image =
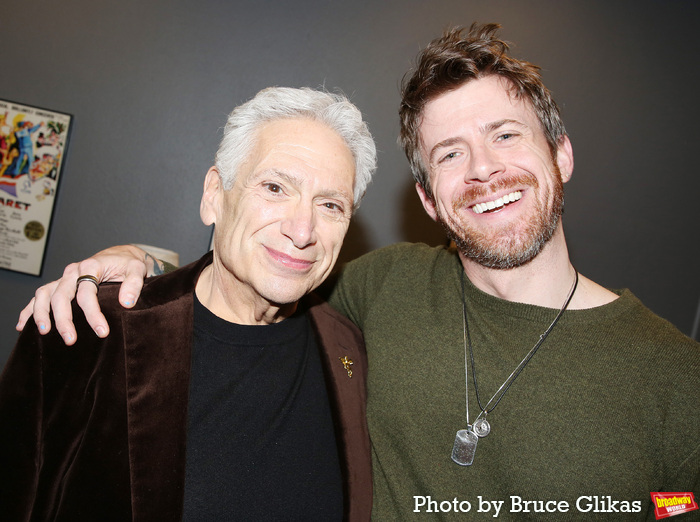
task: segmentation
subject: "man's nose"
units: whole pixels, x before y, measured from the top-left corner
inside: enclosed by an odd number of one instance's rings
[[[316,216],[312,205],[300,203],[289,208],[286,216],[282,223],[281,229],[282,233],[290,239],[296,248],[302,249],[315,242],[315,224]]]
[[[481,145],[472,148],[470,152],[470,156],[467,169],[465,173],[465,182],[477,181],[488,182],[492,176],[496,175],[505,171],[505,164],[501,159],[499,153],[486,145]]]

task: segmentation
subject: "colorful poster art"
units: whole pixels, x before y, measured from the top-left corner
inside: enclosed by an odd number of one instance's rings
[[[0,268],[40,276],[42,270],[44,254],[62,168],[65,158],[72,119],[70,115],[0,99]]]

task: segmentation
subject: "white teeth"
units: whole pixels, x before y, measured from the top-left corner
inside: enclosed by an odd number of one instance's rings
[[[516,191],[506,195],[495,200],[483,203],[479,203],[472,206],[472,209],[475,213],[480,214],[487,211],[492,210],[503,207],[507,204],[521,199],[522,195],[520,191]]]

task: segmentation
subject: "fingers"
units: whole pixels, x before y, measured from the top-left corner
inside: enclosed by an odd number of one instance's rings
[[[78,277],[91,274],[101,282],[123,280],[119,297],[120,303],[127,308],[133,307],[140,293],[147,268],[141,257],[129,257],[122,251],[124,247],[113,247],[79,263],[70,265],[66,269],[61,280],[53,293],[51,300],[56,328],[68,345],[74,344],[76,337],[75,328],[72,319],[71,298],[76,297],[77,303],[84,313],[86,320],[97,336],[103,338],[107,336],[110,330],[107,320],[101,311],[97,296],[98,288],[92,283],[86,281],[77,286]]]
[[[147,266],[140,260],[135,260],[128,263],[124,277],[124,281],[121,286],[119,294],[119,300],[123,307],[130,308],[134,306],[141,292],[145,278],[147,274]]]
[[[51,298],[51,306],[53,310],[55,326],[67,345],[72,345],[78,339],[73,321],[71,302],[75,296],[78,305],[83,311],[86,320],[98,337],[106,337],[109,333],[109,326],[101,310],[97,299],[98,287],[90,281],[85,281],[78,285],[77,280],[81,275],[92,275],[100,281],[104,279],[102,268],[99,262],[92,258],[67,266]]]
[[[98,337],[103,338],[109,334],[109,326],[105,317],[102,313],[98,301],[98,287],[94,284],[90,282],[81,282],[77,288],[76,295],[77,303],[82,310],[88,323]],[[74,325],[69,325],[66,324],[66,328],[70,328]],[[56,320],[56,327],[59,328],[58,320]],[[54,307],[54,315],[56,318],[56,312]]]
[[[88,323],[98,337],[106,337],[109,333],[109,326],[101,311],[97,297],[98,287],[91,282],[86,281],[77,286],[77,281],[80,276],[91,275],[100,282],[111,281],[124,281],[119,294],[120,303],[127,308],[133,307],[143,287],[143,280],[148,272],[148,267],[144,260],[147,253],[135,246],[125,245],[107,249],[86,260],[68,265],[64,271],[62,278],[39,288],[31,302],[21,311],[16,328],[21,331],[32,315],[40,333],[45,334],[51,330],[51,321],[50,312],[52,311],[56,330],[68,346],[76,342],[77,336],[73,320],[71,301],[74,297],[83,312]]]
[[[23,330],[26,324],[30,317],[32,317],[34,308],[35,298],[32,298],[28,305],[20,312],[19,319],[15,329],[19,332]]]
[[[77,338],[73,320],[71,301],[76,296],[76,284],[80,268],[78,263],[74,263],[67,266],[61,279],[56,282],[47,305],[42,300],[41,307],[38,307],[39,299],[39,292],[37,292],[37,302],[34,313],[35,321],[38,321],[38,312],[48,312],[49,305],[53,312],[53,316],[56,330],[61,336],[67,345],[72,345],[76,342]]]
[[[18,324],[18,330],[20,325],[23,327],[32,315],[39,331],[42,335],[48,333],[51,329],[50,311],[51,303],[51,297],[57,285],[55,281],[42,286],[35,292],[35,296],[20,314],[20,320]]]

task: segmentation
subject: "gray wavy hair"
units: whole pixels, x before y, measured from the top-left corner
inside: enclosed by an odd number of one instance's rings
[[[355,161],[354,197],[353,208],[357,209],[376,168],[376,146],[359,109],[348,100],[345,96],[307,88],[295,88],[273,87],[261,91],[251,100],[235,108],[230,114],[224,129],[224,134],[216,155],[215,164],[221,176],[224,189],[229,191],[234,183],[240,165],[248,158],[256,142],[256,132],[262,124],[280,119],[302,117],[321,122],[338,133],[347,145]]]

